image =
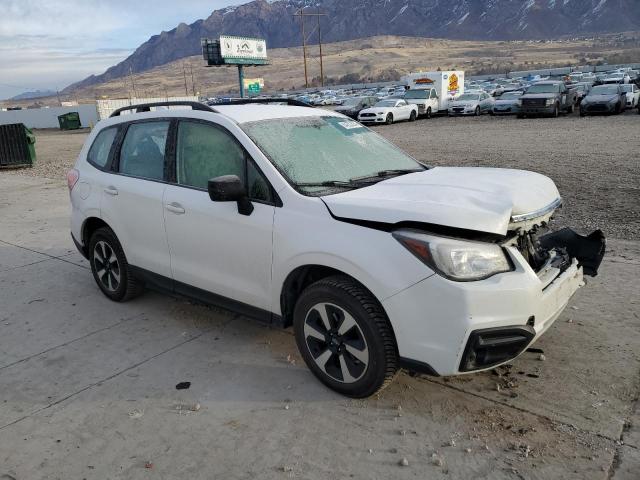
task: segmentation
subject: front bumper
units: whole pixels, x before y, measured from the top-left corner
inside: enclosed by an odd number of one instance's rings
[[[549,106],[536,106],[524,105],[520,106],[520,113],[526,115],[550,115],[554,114],[555,110],[555,104]]]
[[[375,117],[359,117],[358,120],[359,122],[364,124],[373,123],[385,123],[386,121],[386,116],[377,116]]]
[[[584,101],[581,105],[581,111],[585,113],[610,113],[614,112],[616,108],[616,104],[606,103],[591,103],[585,104]]]
[[[490,368],[513,359],[539,338],[559,316],[573,295],[583,283],[583,271],[576,259],[561,273],[550,282],[549,277],[555,273],[549,270],[536,274],[515,247],[506,247],[514,265],[514,271],[496,275],[485,280],[472,282],[453,282],[438,275],[434,275],[383,301],[383,305],[391,321],[397,341],[400,356],[405,364],[412,362],[428,366],[435,375],[453,375]],[[489,329],[511,330],[515,328],[530,329],[530,338],[504,358],[473,368],[467,368],[465,352],[478,331]]]
[[[475,113],[476,107],[468,107],[463,108],[459,107],[448,108],[448,115],[451,116],[455,116],[474,115]]]
[[[493,113],[497,115],[501,115],[516,114],[520,112],[520,108],[517,106],[511,105],[513,106],[495,106],[493,109]]]

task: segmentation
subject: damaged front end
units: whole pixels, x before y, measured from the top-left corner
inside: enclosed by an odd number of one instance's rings
[[[592,277],[596,276],[606,249],[606,240],[602,230],[597,230],[586,236],[581,235],[568,227],[555,231],[551,231],[550,224],[556,209],[562,205],[559,199],[541,211],[525,215],[514,216],[510,225],[512,229],[509,242],[516,245],[518,250],[534,271],[539,274],[545,269],[554,268],[559,273],[564,272],[571,264],[575,258],[585,274]]]

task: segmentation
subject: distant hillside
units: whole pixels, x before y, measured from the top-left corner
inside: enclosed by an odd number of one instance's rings
[[[640,61],[640,33],[627,34],[610,34],[582,40],[532,41],[474,41],[430,39],[415,37],[384,36],[323,44],[325,85],[378,81],[398,81],[403,74],[413,71],[443,69],[464,69],[468,74],[485,73],[503,73],[510,70],[532,69],[592,63],[619,63]],[[129,76],[79,88],[73,92],[72,98],[87,101],[97,98],[157,97],[185,95],[183,65],[186,72],[187,93],[211,94],[238,93],[237,69],[228,67],[206,68],[201,56],[196,55],[175,61]],[[246,78],[263,77],[268,93],[305,87],[301,47],[270,49],[270,66],[245,68]],[[309,50],[309,79],[312,85],[319,86],[319,66],[317,61],[318,47],[313,45]]]
[[[13,100],[15,101],[20,100],[24,100],[33,99],[51,96],[56,94],[56,92],[51,90],[36,90],[34,91],[25,92],[10,98],[7,100]]]
[[[472,40],[550,39],[596,33],[616,32],[640,30],[640,0],[315,0],[307,11],[320,11],[328,15],[322,20],[323,39],[332,42],[383,35],[393,35]],[[154,36],[137,48],[133,54],[101,75],[93,75],[66,88],[66,92],[124,76],[131,72],[142,72],[178,59],[200,54],[200,37],[215,37],[223,33],[266,38],[269,48],[297,46],[301,43],[300,20],[292,15],[302,6],[311,4],[306,0],[255,0],[243,5],[216,10],[207,18],[188,25],[182,22],[175,29]]]

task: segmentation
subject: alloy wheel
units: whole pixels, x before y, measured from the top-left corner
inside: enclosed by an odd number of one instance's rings
[[[330,303],[318,303],[309,309],[305,317],[304,334],[306,345],[314,361],[323,372],[333,380],[344,383],[353,383],[360,379],[365,374],[369,361],[369,349],[362,330],[353,317],[341,307]]]
[[[93,260],[96,274],[103,287],[110,292],[115,292],[120,285],[121,271],[117,257],[112,247],[107,242],[100,240],[95,245],[93,255]]]

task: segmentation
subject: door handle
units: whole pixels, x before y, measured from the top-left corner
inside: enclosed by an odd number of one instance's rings
[[[115,187],[111,186],[104,188],[104,192],[108,194],[113,196],[117,196],[118,195],[118,191]]]
[[[175,203],[167,204],[165,207],[167,210],[173,213],[178,214],[183,214],[185,213],[185,209],[179,204],[174,202]]]

